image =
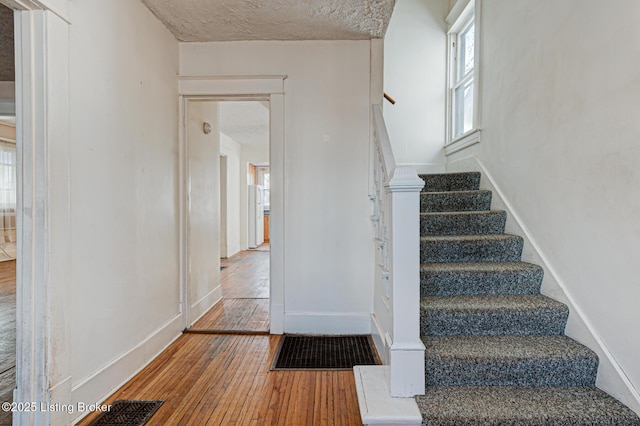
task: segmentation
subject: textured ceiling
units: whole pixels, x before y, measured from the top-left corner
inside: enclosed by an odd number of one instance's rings
[[[220,103],[220,131],[238,143],[244,145],[263,145],[269,143],[269,110],[268,103],[255,101],[227,101]]]
[[[179,41],[192,42],[254,40],[352,40],[378,38],[383,38],[396,0],[141,0],[167,27]]]

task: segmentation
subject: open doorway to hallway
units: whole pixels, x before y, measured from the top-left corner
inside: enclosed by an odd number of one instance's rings
[[[213,308],[199,318],[187,331],[197,333],[269,333],[270,277],[270,174],[269,170],[270,132],[269,101],[265,99],[228,98],[219,100],[205,100],[216,119],[211,127],[213,132],[218,132],[219,156],[218,170],[219,182],[219,220],[220,299]]]
[[[16,146],[15,87],[14,15],[12,10],[0,4],[0,402],[13,402],[13,390],[16,384],[16,236],[16,199],[17,187],[16,167],[17,163]],[[0,425],[8,425],[12,423],[11,412],[1,411],[0,416]]]

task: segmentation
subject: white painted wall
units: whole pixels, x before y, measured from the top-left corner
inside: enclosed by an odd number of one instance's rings
[[[373,256],[371,241],[370,205],[368,197],[369,121],[370,108],[369,83],[370,41],[315,41],[311,42],[253,42],[181,43],[180,74],[185,75],[289,75],[285,82],[285,150],[284,203],[285,331],[340,333],[345,332],[370,332],[371,292]]]
[[[444,20],[448,12],[449,6],[447,0],[397,0],[384,42],[384,90],[398,102],[394,105],[384,101],[384,115],[397,163],[414,165],[419,169],[429,166],[440,165],[444,162],[443,151],[445,132],[445,115],[444,104],[445,100],[446,54],[446,28]]]
[[[70,189],[71,305],[66,314],[71,324],[71,369],[73,384],[73,400],[90,403],[103,398],[153,357],[178,335],[183,325],[180,312],[178,228],[178,118],[177,97],[178,45],[172,36],[139,1],[115,0],[106,2],[70,2],[70,14],[74,17],[69,33],[70,55],[69,79],[70,85]]]
[[[241,159],[242,147],[237,142],[220,132],[220,152],[227,157],[227,255],[228,258],[241,251],[241,202],[240,204],[241,196],[240,184],[241,178]],[[244,174],[246,177],[246,170]]]
[[[269,163],[269,145],[243,145],[241,150],[240,169],[240,234],[241,250],[248,250],[248,191],[247,187],[248,183],[248,164],[262,164]]]
[[[482,160],[556,272],[559,280],[584,316],[596,337],[600,338],[635,393],[620,394],[602,373],[597,383],[639,411],[640,367],[638,360],[640,341],[637,337],[640,291],[635,260],[640,252],[640,177],[638,141],[640,136],[640,122],[637,118],[637,95],[640,91],[640,46],[636,32],[640,22],[640,3],[634,0],[620,0],[611,5],[596,0],[536,1],[494,0],[483,2],[481,71],[482,75]]]
[[[189,321],[194,322],[222,297],[220,285],[220,155],[219,108],[218,102],[204,101],[189,101],[187,108],[187,151],[188,169],[187,238],[187,287],[190,306]],[[213,127],[211,133],[205,134],[202,127],[206,121]]]

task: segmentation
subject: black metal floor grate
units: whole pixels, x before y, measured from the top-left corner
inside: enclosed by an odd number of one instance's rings
[[[379,364],[370,336],[363,335],[347,336],[307,336],[285,335],[282,339],[273,361],[271,370],[277,370],[298,369],[302,370],[315,369],[338,370],[348,370],[357,365],[375,365]]]
[[[164,401],[158,400],[117,400],[111,406],[110,410],[103,413],[90,424],[90,426],[144,426],[153,415],[160,407]]]

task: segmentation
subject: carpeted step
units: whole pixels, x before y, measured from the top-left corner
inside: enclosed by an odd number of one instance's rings
[[[444,336],[461,335],[530,335],[535,334],[558,335],[564,332],[569,312],[567,306],[550,298],[540,295],[464,295],[460,296],[440,296],[422,297],[421,302],[420,331],[422,335]]]
[[[420,257],[421,263],[447,262],[508,262],[520,260],[523,246],[523,239],[519,236],[507,234],[484,234],[482,235],[442,236],[429,236],[420,238]]]
[[[426,192],[464,191],[479,189],[481,175],[480,172],[464,172],[460,173],[427,174],[418,175],[426,182],[423,191]]]
[[[422,192],[420,195],[420,211],[424,213],[427,212],[445,212],[468,211],[481,211],[490,210],[492,196],[492,192],[487,190],[475,190],[471,191],[449,192]]]
[[[463,263],[427,263],[421,265],[421,296],[439,296],[470,294],[535,294],[539,293],[543,277],[543,270],[540,266],[523,262],[479,262]]]
[[[421,337],[426,347],[425,368],[425,378],[428,386],[594,386],[598,367],[598,359],[596,354],[584,346],[565,336],[529,335],[503,335],[499,336],[469,336]]]
[[[457,387],[436,386],[427,388],[425,395],[415,397],[423,418],[423,426],[454,426],[465,425],[502,426],[565,426],[588,425],[613,426],[640,426],[640,418],[632,411],[614,398],[594,387],[529,387],[507,386],[481,387],[473,386]]]
[[[507,216],[505,211],[495,211],[449,212],[427,213],[421,213],[420,218],[421,236],[438,235],[460,235],[483,234],[499,234],[504,233],[506,220]]]

